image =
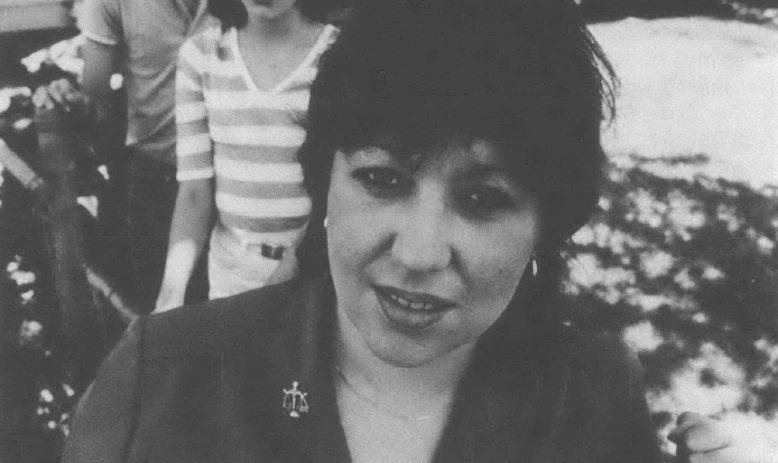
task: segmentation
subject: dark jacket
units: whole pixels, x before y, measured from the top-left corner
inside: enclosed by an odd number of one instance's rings
[[[314,281],[297,280],[232,297],[142,318],[132,324],[122,341],[101,368],[95,382],[79,406],[65,450],[64,463],[174,462],[274,462],[349,462],[349,452],[339,419],[330,365],[334,298],[329,277]],[[638,361],[618,341],[606,340],[563,327],[508,342],[481,342],[459,388],[452,414],[436,453],[435,463],[575,462],[584,463],[635,463],[660,461],[640,382]],[[295,380],[309,407],[295,418],[284,405]]]

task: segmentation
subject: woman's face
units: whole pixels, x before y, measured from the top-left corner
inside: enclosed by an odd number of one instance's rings
[[[481,141],[468,146],[455,143],[439,147],[414,168],[399,163],[386,148],[369,147],[345,154],[337,151],[334,158],[328,201],[328,248],[340,319],[351,324],[373,354],[392,365],[408,367],[423,365],[477,340],[505,310],[532,255],[539,233],[539,212],[537,202],[505,173],[494,145]]]

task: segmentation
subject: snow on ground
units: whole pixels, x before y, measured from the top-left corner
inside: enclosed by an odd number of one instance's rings
[[[629,18],[616,22],[591,25],[591,30],[610,58],[621,81],[621,89],[617,105],[616,122],[606,131],[604,139],[606,150],[613,155],[634,153],[642,156],[651,157],[704,153],[712,158],[703,171],[712,176],[747,182],[757,187],[769,184],[778,186],[778,31],[754,24],[705,18],[679,18],[648,20]]]

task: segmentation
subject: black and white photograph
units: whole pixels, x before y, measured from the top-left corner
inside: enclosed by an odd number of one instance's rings
[[[778,463],[778,0],[0,0],[0,463]]]

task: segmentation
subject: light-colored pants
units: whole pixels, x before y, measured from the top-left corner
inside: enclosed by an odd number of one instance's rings
[[[225,233],[219,233],[216,228],[211,236],[208,259],[209,299],[221,298],[237,294],[264,286],[268,280],[279,266],[280,261],[261,256],[261,244],[244,244]]]

